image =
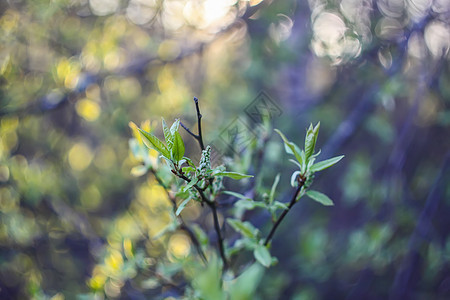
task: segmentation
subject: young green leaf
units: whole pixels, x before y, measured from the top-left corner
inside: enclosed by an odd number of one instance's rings
[[[295,171],[291,176],[291,180],[290,182],[292,187],[296,187],[298,186],[297,177],[302,173],[299,171]]]
[[[262,202],[258,202],[248,199],[250,200],[238,200],[234,205],[235,209],[236,208],[247,210],[252,210],[258,207],[266,208],[266,204]]]
[[[275,195],[275,191],[280,179],[280,173],[278,173],[277,176],[276,176],[273,184],[269,195],[269,199],[268,203],[271,204],[274,200]]]
[[[306,192],[306,195],[312,199],[326,206],[333,206],[334,204],[332,200],[326,195],[320,192],[312,190],[310,190]]]
[[[189,202],[192,198],[188,197],[190,198],[185,199],[178,207],[176,211],[176,216],[178,216]]]
[[[162,155],[167,158],[170,158],[170,154],[166,146],[155,136],[151,133],[149,133],[139,128],[138,129],[140,133],[141,133],[144,138],[143,139],[144,144],[149,148],[153,149],[157,151]]]
[[[263,265],[263,266],[268,267],[271,265],[272,259],[270,253],[266,247],[267,246],[262,245],[258,245],[254,250],[253,253],[256,260]]]
[[[174,123],[172,125],[170,129],[170,133],[171,133],[173,137],[176,134],[174,133],[179,131],[178,130],[180,124],[180,120],[178,119],[176,119]]]
[[[258,229],[254,227],[251,223],[247,222],[243,222],[239,220],[233,219],[227,219],[228,224],[236,231],[240,233],[244,236],[253,239],[255,239],[259,231]]]
[[[341,155],[341,156],[334,157],[317,163],[311,166],[310,171],[313,172],[317,172],[323,170],[332,166],[341,160],[344,156],[345,155]]]
[[[190,166],[187,166],[182,168],[182,172],[188,174],[192,172],[195,172],[195,168]]]
[[[287,210],[289,209],[287,205],[284,203],[277,201],[275,201],[272,206],[276,209],[280,209]]]
[[[167,147],[170,152],[172,148],[174,143],[174,137],[171,133],[171,132],[166,123],[164,119],[163,117],[162,119],[162,123],[163,131]]]
[[[183,157],[183,158],[188,165],[194,168],[196,168],[195,164],[193,163],[191,159],[187,157]]]
[[[280,136],[283,140],[286,146],[290,147],[289,148],[295,156],[298,162],[302,165],[303,165],[303,162],[301,154],[302,151],[292,142],[290,142],[280,130],[276,129],[275,130]]]
[[[254,294],[258,287],[263,275],[264,269],[260,264],[255,262],[253,265],[248,268],[240,275],[234,280],[230,282],[229,289],[230,295],[230,299],[241,300],[245,300],[254,299]]]
[[[302,168],[302,165],[300,163],[295,160],[291,159],[288,160],[293,163],[299,167],[301,171]]]
[[[239,193],[234,192],[230,191],[225,191],[222,193],[227,194],[233,196],[240,199],[246,200],[249,201],[247,200],[252,200],[252,199],[246,196]]]
[[[223,172],[213,173],[214,176],[224,176],[229,177],[236,180],[241,180],[239,179],[254,177],[253,175],[248,175],[236,172],[235,172],[221,171]]]
[[[183,157],[185,152],[185,148],[184,143],[181,136],[177,130],[174,134],[174,143],[172,149],[172,158],[176,161],[180,161]]]
[[[311,123],[310,126],[307,131],[305,139],[305,155],[307,161],[311,156],[312,156],[314,152],[318,134],[320,126],[320,121],[314,128]]]

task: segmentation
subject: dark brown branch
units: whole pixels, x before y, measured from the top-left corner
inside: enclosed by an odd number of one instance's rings
[[[205,147],[203,142],[201,125],[201,121],[202,115],[200,111],[198,102],[198,98],[194,97],[194,101],[196,106],[197,117],[198,129],[198,135],[193,133],[192,131],[181,122],[180,123],[181,126],[192,136],[197,140],[202,150],[205,150]]]
[[[221,230],[219,222],[218,217],[216,202],[211,200],[207,197],[202,189],[195,183],[193,186],[199,194],[202,201],[202,203],[206,203],[210,208],[212,212],[214,221],[214,227],[217,235],[219,252],[223,263],[223,270],[227,270],[228,266],[224,248],[224,239],[222,236]],[[188,183],[192,180],[187,177],[179,170],[173,173]]]
[[[289,204],[287,209],[284,210],[273,226],[271,230],[264,243],[265,246],[267,246],[271,240],[276,230],[287,214],[296,202],[296,199],[301,190],[303,186],[303,184],[304,183],[300,182],[298,187]]]
[[[183,230],[187,233],[193,243],[196,250],[200,256],[204,263],[207,263],[207,259],[201,247],[201,245],[195,234],[191,228],[187,225],[181,215],[178,215],[177,217],[181,224],[180,227]],[[157,174],[154,168],[150,168],[151,173],[153,174],[158,183],[158,184],[162,186],[166,192],[168,197],[172,203],[174,213],[175,211],[176,213],[177,207],[176,198],[169,192],[169,188],[168,187]]]

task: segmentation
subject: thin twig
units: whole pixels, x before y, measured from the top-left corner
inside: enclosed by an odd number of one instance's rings
[[[195,103],[196,107],[197,116],[198,130],[198,135],[193,133],[192,131],[181,122],[180,123],[181,126],[193,137],[197,140],[200,146],[201,150],[205,150],[205,146],[204,145],[202,136],[201,123],[202,114],[200,113],[199,104],[198,98],[194,97],[193,99]]]
[[[181,224],[180,227],[183,230],[188,234],[196,249],[196,250],[200,256],[204,263],[207,263],[207,259],[201,247],[201,245],[195,234],[192,229],[188,226],[180,214],[177,217]],[[173,211],[176,212],[177,208],[176,198],[169,192],[169,188],[168,187],[162,180],[156,172],[155,168],[150,168],[151,173],[152,173],[156,180],[157,180],[158,184],[162,186],[166,192],[169,199],[171,200],[173,208]]]
[[[211,200],[207,197],[202,189],[196,184],[192,185],[198,192],[203,203],[206,203],[210,208],[212,212],[214,221],[214,225],[217,236],[218,242],[218,246],[220,255],[223,262],[223,270],[227,270],[228,266],[224,248],[224,239],[223,239],[218,218],[216,202]],[[174,174],[188,183],[191,181],[191,180],[178,170]]]
[[[284,210],[276,222],[273,226],[271,230],[264,243],[265,246],[267,246],[271,240],[277,228],[283,220],[284,218],[296,202],[296,199],[301,190],[303,186],[303,184],[304,183],[300,182],[298,187],[289,204],[288,208]]]

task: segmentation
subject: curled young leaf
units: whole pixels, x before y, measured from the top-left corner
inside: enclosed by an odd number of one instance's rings
[[[311,156],[312,156],[314,152],[318,134],[320,126],[320,121],[314,128],[311,123],[310,126],[307,131],[305,139],[305,155],[307,161]]]
[[[295,171],[292,175],[291,177],[291,181],[290,182],[292,187],[296,187],[298,186],[297,177],[302,173],[299,171]]]

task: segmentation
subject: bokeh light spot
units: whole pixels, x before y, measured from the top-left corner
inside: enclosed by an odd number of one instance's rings
[[[79,115],[86,120],[91,122],[97,120],[100,115],[101,111],[99,104],[94,101],[87,99],[82,99],[77,102],[75,106],[76,110],[78,114]]]
[[[185,236],[187,235],[181,234],[173,234],[170,239],[168,245],[169,253],[171,254],[176,258],[180,259],[185,257],[189,254],[190,250],[190,243],[188,237]]]
[[[80,142],[73,145],[68,154],[68,158],[71,168],[77,171],[81,171],[87,168],[90,164],[92,160],[93,156],[91,149],[84,143]]]

